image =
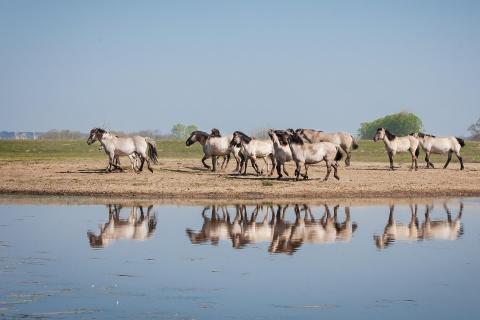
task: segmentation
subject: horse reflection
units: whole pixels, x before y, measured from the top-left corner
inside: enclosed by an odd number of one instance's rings
[[[108,246],[111,242],[122,239],[131,240],[146,240],[152,236],[156,228],[156,219],[155,214],[151,212],[153,207],[149,205],[146,215],[142,206],[133,206],[127,218],[121,218],[120,213],[122,206],[120,205],[108,205],[109,217],[108,222],[100,226],[100,231],[98,235],[89,230],[87,234],[91,248],[105,247]]]
[[[411,216],[409,224],[397,223],[394,216],[394,207],[392,204],[390,207],[389,219],[385,227],[383,235],[374,235],[374,240],[377,248],[384,249],[396,241],[438,240],[457,240],[463,233],[463,227],[461,224],[461,218],[463,210],[463,203],[460,203],[458,212],[456,217],[452,220],[450,210],[444,202],[444,208],[447,214],[447,220],[431,220],[430,215],[431,205],[426,205],[424,222],[419,226],[417,215],[418,204],[410,205]]]
[[[303,243],[331,243],[337,241],[349,242],[357,227],[355,223],[351,223],[349,207],[345,207],[345,220],[339,221],[338,217],[338,205],[334,207],[332,216],[329,206],[325,205],[325,211],[322,217],[316,220],[308,205],[293,205],[295,214],[295,222],[288,221],[285,217],[289,205],[275,207],[259,205],[255,206],[249,215],[246,205],[236,205],[234,218],[232,220],[228,208],[224,206],[220,207],[215,206],[207,207],[202,211],[203,223],[202,229],[197,232],[187,228],[186,232],[191,242],[195,244],[204,243],[218,244],[220,240],[231,241],[233,247],[238,249],[250,245],[258,243],[269,242],[268,252],[273,253],[279,253],[292,254],[301,247]],[[210,218],[205,214],[211,209]]]

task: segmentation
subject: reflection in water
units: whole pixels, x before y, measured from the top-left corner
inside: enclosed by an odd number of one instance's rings
[[[463,233],[463,227],[461,224],[461,218],[463,210],[463,203],[460,201],[459,209],[456,218],[452,220],[450,211],[446,204],[443,205],[447,215],[447,220],[431,220],[430,215],[430,210],[434,207],[430,205],[425,205],[425,216],[424,221],[420,227],[417,216],[418,204],[410,205],[411,217],[409,224],[397,223],[394,216],[394,206],[390,205],[390,211],[388,221],[384,231],[383,235],[374,235],[374,240],[377,248],[384,249],[396,241],[429,240],[457,240]]]
[[[100,233],[97,235],[91,231],[87,232],[88,239],[91,247],[96,248],[108,246],[111,241],[123,239],[132,240],[145,240],[151,237],[155,231],[156,227],[156,218],[154,213],[151,213],[153,205],[149,205],[146,215],[142,206],[135,206],[130,208],[130,212],[127,218],[122,218],[120,214],[122,207],[121,205],[108,205],[109,221],[100,226]]]
[[[334,207],[332,216],[329,206],[325,205],[322,217],[315,218],[309,206],[296,204],[292,206],[286,205],[282,206],[278,205],[276,209],[272,206],[257,205],[249,214],[245,205],[236,205],[233,221],[227,206],[218,207],[214,205],[204,208],[202,212],[203,222],[202,230],[196,232],[191,229],[185,230],[192,243],[196,244],[209,242],[214,245],[218,244],[219,240],[230,240],[234,248],[242,248],[246,245],[265,242],[269,243],[268,252],[273,253],[281,253],[292,254],[301,247],[303,243],[314,243],[319,244],[340,241],[349,242],[358,225],[351,222],[349,206],[344,208],[345,217],[343,221],[339,220],[338,205]],[[293,208],[295,218],[293,222],[286,219],[286,215],[288,207]],[[211,209],[210,217],[205,213]],[[257,221],[260,214],[261,220]]]

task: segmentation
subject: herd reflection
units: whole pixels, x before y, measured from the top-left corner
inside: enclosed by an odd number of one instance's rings
[[[374,235],[374,240],[377,248],[384,249],[396,241],[432,240],[457,240],[463,233],[463,228],[461,224],[461,218],[463,211],[463,203],[459,203],[459,209],[455,219],[452,220],[450,208],[449,210],[445,202],[443,206],[447,215],[447,220],[432,220],[430,217],[431,205],[425,205],[424,220],[420,226],[417,214],[418,204],[410,205],[411,214],[409,223],[399,223],[395,220],[394,213],[394,205],[390,206],[388,221],[382,235]]]
[[[322,217],[316,218],[308,205],[295,205],[291,206],[287,205],[274,207],[257,205],[249,214],[246,205],[236,205],[233,220],[227,206],[218,207],[214,205],[206,208],[202,211],[203,223],[202,229],[197,232],[187,228],[186,232],[190,240],[194,244],[204,243],[208,242],[215,245],[221,240],[231,241],[233,248],[242,248],[247,245],[265,242],[269,243],[268,252],[273,253],[281,253],[292,254],[305,243],[319,244],[340,241],[349,242],[358,225],[351,222],[349,206],[344,208],[344,219],[340,220],[338,211],[339,205],[333,207],[333,214],[328,206],[324,205],[324,211]],[[295,217],[293,222],[285,218],[288,207],[293,207]],[[206,214],[210,210],[210,217]],[[259,214],[261,219],[258,221]]]
[[[294,254],[303,244],[326,244],[338,242],[350,243],[359,225],[352,221],[349,206],[340,207],[340,205],[314,207],[304,204],[292,205],[265,205],[247,206],[243,205],[225,206],[210,205],[204,208],[201,213],[203,223],[200,230],[186,229],[186,233],[191,244],[206,244],[217,245],[220,241],[230,242],[233,248],[238,249],[263,243],[268,244],[268,252],[273,253]],[[373,239],[376,247],[382,251],[396,242],[428,240],[456,240],[464,233],[461,221],[464,204],[460,202],[458,210],[453,218],[451,212],[446,203],[442,204],[447,215],[445,219],[431,219],[430,214],[434,205],[426,205],[410,204],[410,220],[403,222],[397,221],[394,212],[396,207],[390,204],[388,217],[383,234],[374,234]],[[147,207],[139,206],[124,208],[120,205],[108,205],[108,221],[100,225],[98,233],[87,231],[89,243],[92,248],[106,247],[117,240],[148,240],[156,232],[157,220],[156,215],[152,212],[153,204]],[[423,208],[423,215],[417,212]]]
[[[101,226],[98,235],[91,231],[87,232],[88,239],[91,247],[95,248],[108,246],[111,242],[122,239],[131,240],[145,240],[151,237],[156,228],[156,215],[151,213],[153,205],[149,205],[146,214],[142,206],[135,206],[131,207],[128,217],[121,217],[120,213],[122,209],[122,205],[108,205],[108,221]]]

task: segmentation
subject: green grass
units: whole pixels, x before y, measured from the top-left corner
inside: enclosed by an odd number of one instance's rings
[[[57,160],[80,159],[104,159],[106,155],[103,150],[99,150],[100,144],[97,142],[92,145],[87,145],[86,141],[80,140],[61,141],[47,140],[0,140],[0,160]],[[159,158],[196,158],[201,157],[201,146],[197,144],[190,147],[186,147],[184,141],[170,140],[157,141],[157,149],[159,154]]]
[[[62,141],[44,140],[0,140],[0,160],[58,160],[81,159],[101,159],[105,158],[105,153],[99,150],[99,146],[98,142],[90,146],[83,140]],[[200,145],[196,144],[190,147],[186,147],[184,141],[172,140],[158,140],[157,145],[160,160],[161,158],[201,158],[202,154]],[[359,149],[354,151],[352,155],[352,161],[375,162],[388,162],[388,158],[385,151],[383,142],[375,142],[362,139],[359,143]],[[465,147],[461,150],[466,163],[476,162],[480,162],[480,142],[467,141]],[[405,163],[410,163],[409,155],[405,154],[400,154],[396,156],[396,162]],[[432,159],[437,165],[442,164],[446,161],[446,156],[433,155]],[[419,164],[424,164],[424,154],[422,150],[420,154]],[[457,161],[454,155],[453,161]]]

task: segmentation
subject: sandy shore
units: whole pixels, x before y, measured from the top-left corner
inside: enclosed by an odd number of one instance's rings
[[[340,167],[339,174],[342,180],[338,181],[333,178],[326,182],[322,181],[326,170],[324,166],[313,166],[309,171],[310,180],[296,182],[291,178],[279,181],[272,177],[248,175],[242,176],[231,174],[233,164],[223,172],[213,173],[203,169],[199,160],[164,160],[156,167],[153,174],[146,171],[140,174],[136,174],[130,170],[122,173],[104,173],[105,161],[83,160],[81,161],[5,161],[0,163],[0,195],[29,195],[72,196],[121,198],[168,199],[174,202],[185,202],[197,200],[256,200],[289,201],[293,199],[318,200],[322,199],[375,198],[398,198],[480,196],[480,164],[467,164],[465,171],[458,171],[458,163],[452,163],[449,169],[420,169],[416,172],[409,170],[407,165],[403,164],[395,172],[389,171],[386,163],[365,163],[353,162],[351,168]],[[294,170],[290,164],[288,171],[292,174]]]

